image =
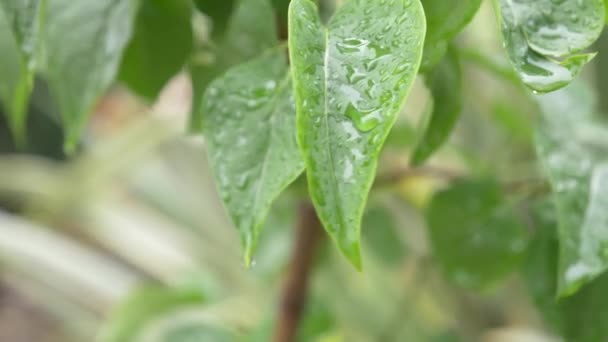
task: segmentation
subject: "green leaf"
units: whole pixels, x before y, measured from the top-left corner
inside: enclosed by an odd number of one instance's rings
[[[111,316],[102,333],[101,341],[106,342],[131,342],[135,341],[151,322],[158,318],[175,312],[184,307],[204,304],[206,300],[204,295],[201,290],[189,288],[168,288],[156,286],[146,286],[136,290],[118,308]]]
[[[224,34],[229,24],[230,17],[237,1],[238,0],[194,0],[194,4],[199,10],[207,15],[212,21],[212,33],[214,37],[218,37]]]
[[[464,0],[456,1],[434,0],[422,0],[427,24],[427,32],[425,42],[423,60],[421,70],[425,72],[432,69],[442,58],[447,51],[448,44],[473,18],[479,9],[481,4],[481,0]]]
[[[504,42],[511,61],[525,84],[532,89],[539,92],[549,92],[560,88],[566,85],[576,77],[584,65],[592,59],[595,54],[591,53],[572,55],[589,47],[599,36],[603,28],[605,17],[603,0],[566,0],[562,1],[544,0],[496,0],[498,4],[498,9]]]
[[[138,5],[138,0],[47,0],[44,30],[44,43],[47,64],[45,74],[50,89],[62,115],[66,139],[65,144],[66,151],[74,152],[89,114],[99,98],[113,82],[121,61],[123,50],[130,38],[134,19]]]
[[[27,106],[33,85],[33,72],[28,68],[27,63],[12,33],[9,22],[2,8],[0,8],[0,51],[2,51],[2,56],[0,59],[0,73],[2,80],[0,83],[0,101],[6,113],[9,124],[17,145],[23,146],[25,142],[26,132]]]
[[[425,29],[424,13],[419,0],[352,0],[345,3],[333,16],[326,27],[321,24],[315,4],[309,0],[292,0],[289,14],[289,43],[298,113],[298,141],[306,162],[310,193],[318,214],[326,229],[350,261],[360,270],[360,228],[364,205],[375,175],[379,152],[412,85],[420,65]]]
[[[21,53],[29,70],[33,70],[35,65],[35,59],[39,43],[39,32],[41,24],[41,20],[44,4],[46,0],[0,0],[0,8],[2,8],[11,27]]]
[[[577,293],[569,297],[558,300],[556,296],[557,287],[559,243],[556,234],[557,223],[553,211],[542,205],[537,208],[534,216],[538,233],[529,246],[523,271],[530,294],[546,321],[567,341],[587,342],[604,341],[608,338],[608,327],[605,323],[608,318],[608,297],[604,295],[608,289],[608,274],[605,273],[584,287]]]
[[[426,75],[426,80],[433,98],[433,108],[421,138],[412,156],[412,165],[419,165],[428,159],[448,138],[459,118],[462,110],[462,80],[460,59],[456,50],[451,48],[440,64],[437,65],[433,71]]]
[[[262,224],[273,202],[278,196],[303,170],[303,163],[296,143],[295,108],[285,49],[275,49],[248,63],[232,68],[224,75],[213,82],[206,91],[203,102],[203,109],[207,114],[204,132],[209,141],[209,151],[210,159],[220,193],[233,221],[240,233],[245,252],[245,263],[249,265]]]
[[[119,79],[124,82],[133,90],[139,94],[151,100],[155,99],[167,81],[181,70],[190,55],[192,47],[191,3],[187,0],[147,0],[143,2],[137,18],[132,39],[125,51],[119,74]]]
[[[449,188],[435,195],[427,213],[427,220],[432,248],[435,256],[449,278],[460,286],[477,289],[484,288],[503,278],[517,266],[525,250],[527,238],[524,228],[517,218],[513,206],[505,199],[501,188],[496,182],[488,180],[478,181],[467,180],[454,184]]]
[[[597,276],[608,268],[608,213],[607,209],[608,202],[608,127],[604,124],[595,121],[591,114],[589,95],[581,88],[574,85],[555,93],[538,97],[543,110],[543,118],[538,129],[536,140],[537,152],[553,189],[553,195],[559,223],[560,256],[559,273],[559,295],[564,296],[573,294],[585,283]]]
[[[204,124],[204,113],[201,109],[202,97],[210,82],[234,65],[245,62],[259,55],[270,48],[276,46],[278,42],[273,8],[267,0],[240,0],[229,22],[226,32],[219,43],[216,51],[209,52],[210,57],[201,62],[193,63],[190,68],[193,85],[193,99],[190,129],[195,132],[201,131]]]
[[[398,226],[391,212],[387,208],[380,206],[375,206],[370,208],[365,212],[362,225],[363,229],[363,239],[364,247],[368,247],[371,252],[382,261],[389,265],[394,266],[402,262],[407,252],[407,247],[398,233]]]

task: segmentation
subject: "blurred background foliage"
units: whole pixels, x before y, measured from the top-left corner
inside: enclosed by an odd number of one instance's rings
[[[191,108],[198,100],[186,71],[221,73],[213,64],[224,52],[220,43],[234,7],[233,1],[196,1],[197,12],[185,11],[180,1],[149,0],[138,15],[134,38],[127,50],[119,81],[96,106],[79,153],[68,158],[63,154],[60,121],[44,82],[38,79],[29,107],[27,147],[16,149],[3,114],[0,119],[0,341],[75,342],[100,340],[110,342],[271,341],[282,283],[289,265],[297,207],[303,200],[301,183],[296,182],[277,202],[270,213],[251,269],[243,268],[237,234],[226,215],[212,182],[202,137],[183,135]],[[299,333],[299,341],[558,341],[561,335],[570,341],[605,341],[608,335],[604,321],[608,314],[607,277],[600,277],[574,296],[559,302],[555,300],[556,257],[555,220],[548,212],[533,146],[533,128],[540,111],[528,91],[524,89],[508,64],[490,1],[484,1],[473,22],[452,43],[462,66],[462,116],[447,145],[417,172],[405,172],[425,114],[434,106],[424,81],[418,80],[384,150],[376,188],[369,200],[363,227],[364,273],[356,272],[325,239],[316,258],[309,295]],[[577,86],[602,91],[608,78],[608,58],[600,53]],[[274,0],[279,31],[285,28],[287,0]],[[144,63],[128,64],[148,49],[159,51]],[[335,2],[321,1],[323,14],[327,19]],[[603,37],[597,48],[608,51],[608,38]],[[608,111],[605,97],[600,99],[600,110]]]

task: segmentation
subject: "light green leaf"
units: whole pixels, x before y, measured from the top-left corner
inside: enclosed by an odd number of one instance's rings
[[[564,296],[573,294],[584,284],[604,272],[608,267],[608,195],[608,126],[593,119],[587,94],[584,89],[573,85],[556,93],[538,97],[543,110],[543,118],[538,129],[536,142],[538,154],[553,190],[553,194],[559,223],[558,231],[560,243],[559,282],[559,295]]]
[[[433,98],[433,109],[430,113],[430,117],[427,120],[427,124],[412,157],[412,164],[417,165],[421,164],[429,158],[448,138],[461,114],[462,106],[462,91],[461,93],[462,81],[460,59],[456,50],[452,47],[441,63],[437,65],[433,71],[426,75],[426,81]]]
[[[456,1],[434,0],[422,0],[427,24],[427,32],[425,40],[424,53],[421,69],[424,72],[432,69],[441,59],[447,51],[447,45],[473,18],[479,9],[481,4],[481,0],[464,0]]]
[[[41,19],[44,6],[45,0],[0,0],[0,8],[2,8],[9,22],[21,53],[29,70],[33,70],[35,65],[35,56],[38,48],[39,34],[41,23]]]
[[[217,50],[207,52],[209,56],[202,61],[195,61],[190,68],[193,85],[193,99],[190,129],[195,132],[202,131],[205,113],[201,109],[201,99],[210,82],[232,66],[249,60],[259,55],[270,48],[276,46],[278,42],[273,8],[267,0],[240,0],[237,5],[235,11],[231,17],[225,33],[219,42]]]
[[[205,136],[209,139],[209,156],[221,196],[233,221],[240,233],[245,252],[245,263],[249,265],[261,227],[273,201],[303,171],[304,165],[296,144],[295,107],[285,48],[274,49],[251,62],[232,68],[224,75],[211,83],[205,94],[203,101],[203,109],[206,114]]]
[[[603,0],[566,0],[562,1],[544,0],[496,0],[505,46],[514,66],[524,83],[532,89],[541,92],[549,92],[565,86],[576,77],[584,65],[594,57],[593,53],[572,55],[589,47],[599,36],[603,28],[605,17]]]
[[[378,155],[412,85],[420,65],[425,31],[424,13],[419,0],[350,0],[340,7],[325,27],[321,24],[315,4],[309,0],[292,0],[289,14],[289,43],[298,113],[298,141],[306,162],[310,193],[318,214],[326,229],[346,256],[357,268],[361,268],[360,253],[360,229],[363,210],[376,170]]]
[[[192,10],[190,2],[186,0],[147,0],[143,2],[137,18],[133,36],[125,51],[119,74],[119,79],[124,82],[133,90],[139,94],[151,100],[155,99],[158,94],[169,79],[180,71],[190,55],[193,41],[191,20]]]
[[[74,151],[89,114],[99,98],[113,82],[121,61],[123,50],[130,38],[134,19],[138,4],[138,0],[47,0],[44,30],[44,42],[47,65],[45,74],[51,91],[62,115],[66,139],[64,148],[69,152]]]
[[[3,54],[0,58],[0,76],[2,80],[0,83],[0,103],[6,112],[9,124],[16,143],[21,146],[25,143],[27,106],[33,83],[33,73],[29,70],[25,60],[15,39],[4,11],[0,7],[0,50]]]
[[[460,286],[477,289],[486,287],[501,279],[515,268],[522,257],[527,243],[527,238],[524,228],[518,219],[512,205],[506,202],[500,186],[494,181],[484,180],[482,181],[462,181],[435,195],[427,213],[430,238],[435,257],[449,278]]]

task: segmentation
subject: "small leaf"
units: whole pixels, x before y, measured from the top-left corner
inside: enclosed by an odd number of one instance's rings
[[[447,45],[473,18],[479,9],[481,4],[481,0],[464,0],[456,1],[434,0],[422,0],[427,24],[427,32],[425,40],[424,53],[421,70],[426,71],[432,69],[441,59],[447,51]]]
[[[75,149],[89,114],[99,98],[113,82],[120,64],[123,50],[130,38],[134,19],[138,4],[137,0],[47,0],[44,30],[44,41],[47,63],[45,74],[51,91],[62,115],[66,138],[65,150],[72,153]]]
[[[306,162],[310,193],[318,214],[326,229],[346,256],[357,268],[361,268],[360,253],[360,232],[361,220],[367,196],[374,178],[379,152],[410,90],[420,65],[425,29],[424,13],[419,0],[350,0],[340,7],[324,28],[321,23],[316,6],[311,0],[293,0],[290,5],[289,43],[298,113],[298,141]]]
[[[195,6],[202,12],[212,19],[212,33],[214,37],[219,37],[223,35],[229,24],[230,16],[235,6],[236,0],[194,0]]]
[[[552,0],[526,0],[522,1],[506,0],[498,0],[498,7],[503,37],[506,49],[512,62],[524,83],[532,89],[541,92],[549,92],[560,88],[566,85],[576,77],[584,65],[592,59],[594,54],[574,54],[589,47],[599,36],[603,28],[605,17],[603,0],[567,0],[556,2]]]
[[[277,45],[277,35],[273,9],[268,0],[240,0],[228,24],[227,30],[219,42],[217,51],[211,52],[210,60],[192,64],[190,69],[193,85],[193,99],[190,129],[195,132],[201,131],[204,124],[204,113],[201,109],[201,103],[202,97],[209,83],[224,72],[231,66],[245,62],[259,55],[263,52]]]
[[[134,91],[150,100],[154,100],[169,79],[180,71],[192,51],[192,43],[191,6],[189,0],[147,0],[143,2],[137,18],[133,36],[125,51],[119,74],[119,79],[124,82]]]
[[[412,165],[419,165],[428,159],[448,138],[461,114],[462,108],[462,80],[460,60],[457,52],[452,47],[441,63],[437,65],[433,71],[426,75],[426,80],[433,98],[433,108],[421,138],[412,156]]]
[[[435,195],[427,213],[430,238],[435,257],[450,279],[460,286],[477,289],[484,288],[502,278],[515,268],[523,255],[527,241],[525,230],[517,218],[514,208],[506,201],[498,184],[493,181],[486,180],[482,181],[462,181]]]
[[[407,247],[398,233],[398,226],[391,212],[387,208],[380,206],[375,206],[370,208],[365,212],[362,225],[363,229],[363,242],[365,247],[368,247],[371,252],[382,261],[387,264],[393,266],[397,265],[402,262],[407,252]]]
[[[556,93],[538,97],[543,110],[543,118],[538,129],[536,140],[537,152],[553,189],[553,195],[559,223],[560,256],[559,273],[559,295],[564,296],[573,294],[584,284],[608,269],[608,209],[608,198],[606,194],[608,190],[608,126],[593,120],[587,93],[575,84]]]
[[[303,163],[296,143],[295,110],[285,48],[274,49],[251,62],[232,68],[224,75],[213,82],[206,91],[203,102],[203,110],[207,113],[204,133],[209,140],[209,151],[210,159],[220,193],[233,221],[240,233],[245,252],[245,263],[249,265],[259,233],[260,228],[273,202],[278,196],[303,170]]]
[[[0,82],[0,101],[6,113],[11,130],[17,145],[23,146],[25,142],[26,132],[27,106],[33,83],[33,73],[28,69],[27,62],[20,50],[10,28],[9,23],[2,8],[0,8],[0,51],[2,51],[2,56],[0,59],[0,74],[2,78],[2,82]]]

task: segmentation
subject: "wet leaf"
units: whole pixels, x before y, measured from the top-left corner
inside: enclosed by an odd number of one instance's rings
[[[26,59],[21,52],[10,27],[10,23],[1,7],[0,9],[0,51],[2,51],[2,56],[0,59],[0,73],[2,80],[0,83],[0,103],[3,107],[5,112],[14,138],[17,145],[24,145],[26,133],[26,125],[27,105],[33,84],[33,72],[28,68]]]
[[[426,75],[426,81],[433,98],[433,109],[430,113],[430,117],[426,119],[427,123],[421,138],[412,156],[412,164],[417,165],[421,164],[425,161],[439,148],[445,143],[456,124],[462,110],[462,80],[460,60],[457,51],[450,49],[449,53],[445,56],[441,63],[436,66],[434,70]]]
[[[556,93],[538,97],[544,114],[537,132],[536,142],[537,152],[553,190],[553,194],[559,224],[558,233],[560,243],[559,286],[559,295],[564,296],[574,293],[584,284],[597,276],[608,268],[608,210],[608,195],[608,126],[593,119],[589,97],[583,89],[574,84]]]
[[[316,5],[309,0],[293,0],[290,6],[289,43],[298,113],[298,141],[306,162],[310,194],[319,216],[326,229],[346,256],[357,268],[361,268],[360,253],[360,228],[364,205],[375,175],[378,155],[416,76],[420,64],[425,30],[424,14],[419,0],[350,0],[337,10],[326,28],[321,24]]]
[[[498,0],[498,6],[503,38],[509,57],[524,83],[532,89],[541,92],[549,92],[565,86],[576,77],[584,65],[592,59],[595,54],[591,53],[581,54],[574,54],[589,47],[599,36],[603,28],[605,17],[603,0],[566,0],[562,1],[546,0]]]
[[[191,6],[188,0],[146,0],[142,4],[137,17],[132,39],[125,51],[118,78],[140,95],[150,100],[154,100],[169,79],[180,71],[192,51],[192,43]]]
[[[69,153],[76,148],[89,114],[99,98],[113,82],[119,67],[124,49],[130,38],[134,19],[138,5],[137,0],[47,0],[45,9],[44,42],[47,65],[45,75],[50,89],[62,115],[66,138],[65,148]]]
[[[193,63],[190,68],[193,85],[193,99],[190,129],[195,132],[201,131],[204,124],[204,113],[201,109],[201,103],[202,97],[209,83],[232,66],[245,62],[259,55],[268,49],[276,46],[278,42],[273,8],[267,0],[240,0],[228,23],[227,30],[219,42],[217,50],[209,52],[209,58],[204,61]]]
[[[221,196],[233,221],[240,233],[245,252],[245,263],[250,263],[261,225],[265,219],[272,203],[277,197],[303,170],[303,162],[296,144],[295,107],[285,48],[276,48],[251,62],[230,69],[227,73],[213,82],[206,91],[203,102],[203,110],[208,114],[204,131],[209,140],[209,153],[212,166]]]
[[[505,198],[499,185],[495,181],[484,180],[482,181],[462,181],[435,195],[427,213],[427,220],[432,248],[434,255],[448,277],[457,284],[464,287],[476,289],[484,288],[501,279],[515,268],[522,258],[527,242],[527,234],[513,207]]]

